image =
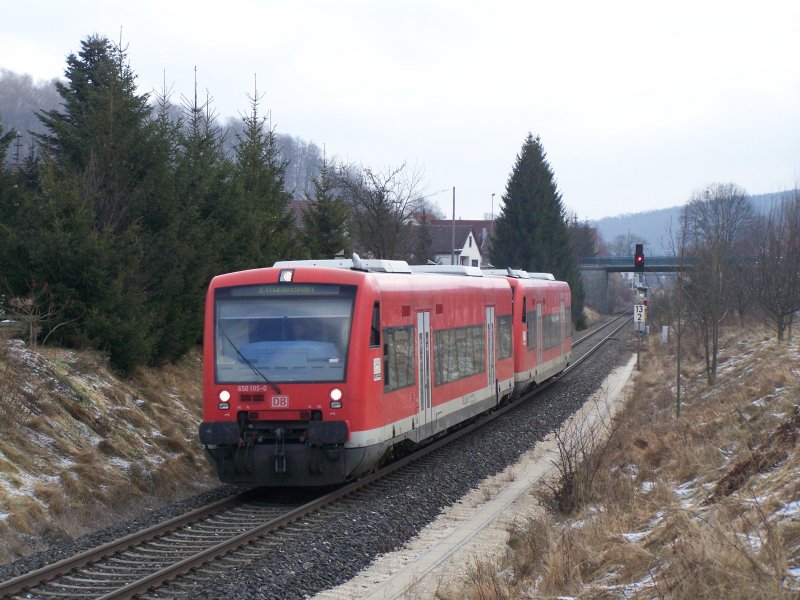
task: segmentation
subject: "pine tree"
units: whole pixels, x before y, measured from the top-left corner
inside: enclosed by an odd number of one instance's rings
[[[157,114],[155,120],[158,150],[163,159],[162,169],[159,173],[163,178],[158,195],[151,195],[153,203],[147,206],[145,223],[149,236],[143,268],[149,285],[149,302],[153,308],[153,334],[155,341],[151,362],[175,361],[200,339],[201,331],[203,289],[208,277],[202,266],[206,245],[204,224],[199,219],[198,197],[183,192],[177,167],[181,162],[182,117],[173,120],[168,91],[164,88],[156,97]]]
[[[433,241],[428,226],[428,216],[427,209],[423,207],[419,224],[415,229],[415,244],[413,254],[415,264],[426,264],[434,259],[434,254],[432,248]]]
[[[256,88],[250,100],[251,112],[242,118],[245,130],[237,137],[235,164],[233,172],[234,192],[234,204],[231,208],[230,223],[235,234],[236,254],[232,267],[239,269],[269,266],[277,260],[290,257],[295,249],[296,229],[294,216],[290,209],[291,196],[284,188],[287,163],[280,158],[275,130],[266,124],[266,119],[259,114],[260,98]]]
[[[177,333],[181,341],[176,341],[170,353],[170,344],[166,340],[162,346],[166,357],[171,359],[180,354],[183,345],[201,340],[202,328],[204,289],[214,275],[235,269],[238,240],[230,225],[233,202],[232,165],[223,152],[224,139],[217,124],[210,96],[201,103],[195,90],[191,100],[184,99],[182,106],[182,118],[177,125],[175,187],[181,214],[180,236],[187,241],[186,252],[180,260],[182,267],[181,278],[176,283],[176,296],[169,306],[170,320],[183,319]],[[169,128],[168,106],[159,110],[160,127]]]
[[[309,258],[332,258],[338,253],[342,251],[346,257],[350,254],[351,244],[348,234],[348,222],[349,214],[347,206],[336,190],[336,185],[330,165],[324,157],[318,175],[312,178],[314,197],[306,196],[310,205],[303,211],[302,218],[304,228],[302,236],[305,250]]]
[[[539,137],[535,138],[529,133],[516,160],[514,167],[507,183],[500,214],[495,222],[490,261],[499,268],[511,267],[537,272],[552,272],[556,278],[569,282],[572,292],[572,318],[577,327],[584,327],[583,306],[584,294],[567,227],[565,212],[552,170],[548,162]]]
[[[0,123],[0,297],[6,291],[6,287],[10,285],[9,279],[17,276],[19,272],[17,262],[19,255],[17,244],[17,233],[16,220],[19,214],[21,198],[21,194],[12,173],[3,167],[8,150],[15,136],[14,130],[4,133]]]
[[[92,204],[98,228],[122,229],[140,216],[141,199],[158,186],[159,182],[151,182],[151,169],[163,158],[154,153],[152,144],[155,128],[150,118],[151,111],[147,94],[137,95],[134,74],[128,63],[125,50],[102,37],[92,36],[81,43],[79,55],[70,55],[67,60],[66,83],[57,82],[57,89],[63,100],[63,108],[45,112],[38,116],[48,132],[36,136],[53,160],[57,171],[65,177],[80,176],[84,179],[85,195]]]
[[[64,308],[64,326],[53,335],[64,342],[87,343],[108,352],[112,364],[126,371],[152,360],[154,343],[154,305],[148,301],[153,294],[145,265],[148,245],[159,233],[151,228],[160,220],[154,212],[160,209],[165,182],[169,179],[165,157],[150,112],[147,95],[136,94],[135,78],[123,49],[95,35],[82,42],[79,54],[67,57],[66,82],[57,85],[64,107],[38,115],[47,131],[39,136],[43,157],[38,198],[29,211],[27,243],[31,278],[55,294],[55,301]]]

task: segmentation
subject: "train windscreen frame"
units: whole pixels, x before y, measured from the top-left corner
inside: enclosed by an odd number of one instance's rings
[[[355,286],[324,284],[263,284],[219,288],[215,290],[214,344],[215,380],[217,384],[273,382],[278,383],[341,382],[345,379],[356,290]]]

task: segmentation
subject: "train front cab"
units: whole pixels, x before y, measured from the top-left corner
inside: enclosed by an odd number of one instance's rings
[[[373,444],[351,443],[372,416],[362,400],[368,390],[352,382],[367,379],[366,366],[381,358],[381,350],[371,330],[373,323],[360,315],[369,315],[376,302],[364,272],[301,267],[252,270],[215,277],[207,294],[204,349],[204,416],[199,438],[222,481],[236,484],[282,486],[320,486],[340,483],[371,468],[382,449],[378,439]]]

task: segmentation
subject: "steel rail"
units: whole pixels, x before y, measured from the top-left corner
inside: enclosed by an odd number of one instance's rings
[[[241,503],[240,494],[236,494],[142,530],[37,569],[0,583],[0,597],[7,597],[48,582],[69,572],[126,550],[223,511]]]

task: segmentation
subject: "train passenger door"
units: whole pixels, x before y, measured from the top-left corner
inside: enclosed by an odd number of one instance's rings
[[[565,349],[566,331],[567,324],[565,310],[565,301],[561,298],[560,307],[560,353],[562,357],[565,353]]]
[[[486,306],[486,313],[487,350],[488,364],[487,373],[488,375],[488,386],[497,393],[496,379],[495,332],[495,308]]]
[[[543,343],[544,339],[543,334],[543,306],[541,302],[537,302],[536,307],[536,333],[537,365],[537,369],[541,368],[543,356]]]
[[[417,322],[417,339],[419,414],[420,426],[426,425],[432,421],[431,382],[430,331],[430,312],[419,312]]]

